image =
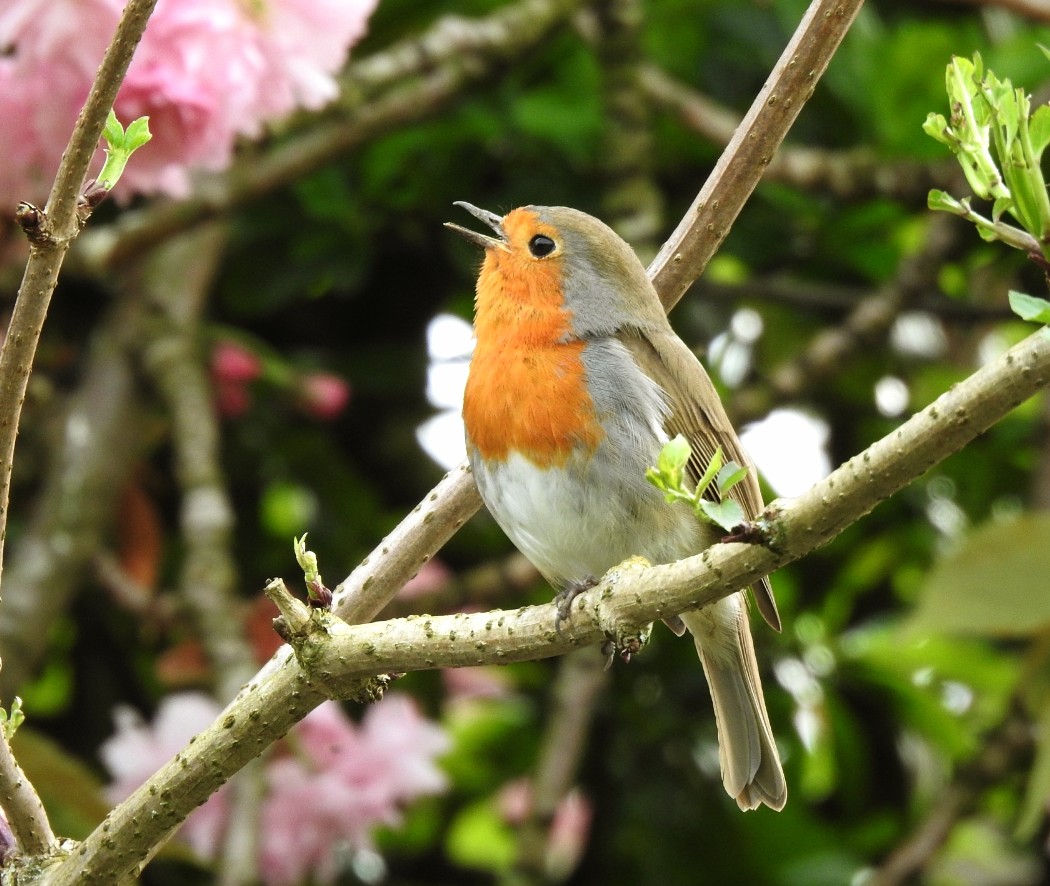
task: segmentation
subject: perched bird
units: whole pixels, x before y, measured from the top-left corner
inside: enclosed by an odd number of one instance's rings
[[[451,223],[447,225],[486,251],[476,288],[475,346],[463,406],[469,460],[483,500],[504,532],[562,595],[593,581],[634,554],[659,565],[689,556],[719,541],[720,534],[682,505],[669,505],[645,477],[664,444],[677,433],[686,436],[694,451],[687,469],[695,484],[720,445],[726,458],[750,466],[706,370],[671,327],[643,267],[631,248],[602,221],[572,208],[527,206],[500,216],[459,201],[460,206],[494,231],[491,237]],[[743,810],[765,804],[779,811],[786,803],[786,783],[765,706],[743,591],[668,623],[678,633],[691,632],[710,687],[718,732],[723,785]],[[730,492],[750,519],[764,506],[753,467]],[[779,619],[767,579],[753,587],[760,613],[779,631]]]

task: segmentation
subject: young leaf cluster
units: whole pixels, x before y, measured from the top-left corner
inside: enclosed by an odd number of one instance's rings
[[[692,455],[691,445],[680,433],[665,445],[659,454],[657,467],[650,467],[646,473],[647,480],[664,493],[665,500],[669,503],[682,502],[688,505],[699,519],[729,531],[745,522],[746,517],[739,503],[728,497],[729,491],[746,477],[748,469],[732,461],[724,462],[721,446],[717,448],[703,475],[693,488],[687,481],[685,469]]]
[[[105,148],[106,160],[102,169],[97,178],[98,183],[107,190],[111,190],[120,178],[132,154],[151,140],[152,136],[149,130],[148,117],[141,117],[130,123],[125,131],[112,109],[111,109],[102,135],[107,147]]]
[[[942,190],[930,190],[928,201],[931,209],[952,212],[973,222],[984,240],[1001,242],[1024,251],[1044,264],[1050,259],[1050,201],[1040,163],[1043,152],[1050,140],[1050,106],[1042,105],[1032,113],[1030,95],[985,69],[979,53],[971,60],[955,56],[947,67],[946,84],[950,105],[950,118],[931,112],[924,125],[924,132],[947,146],[956,156],[971,188],[976,196],[993,204],[990,218],[971,209],[970,198],[957,199]],[[1021,227],[1002,221],[1007,213],[1018,222]]]

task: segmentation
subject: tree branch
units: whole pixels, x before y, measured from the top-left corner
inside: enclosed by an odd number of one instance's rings
[[[1033,739],[1031,724],[1015,707],[992,733],[986,737],[978,754],[961,767],[950,785],[946,788],[911,834],[889,854],[882,864],[865,882],[870,886],[896,886],[912,881],[926,866],[948,838],[955,823],[977,805],[988,786],[1000,784],[1013,771],[1017,762],[1031,752]]]
[[[181,494],[181,533],[185,546],[179,594],[193,614],[209,659],[215,695],[224,701],[231,699],[257,668],[244,630],[244,619],[235,597],[237,567],[231,552],[234,514],[221,466],[219,424],[201,350],[200,313],[227,240],[222,225],[212,222],[158,246],[142,263],[141,286],[151,312],[139,344],[141,358],[171,417],[171,433]],[[224,840],[219,879],[224,886],[253,883],[257,878],[259,802],[264,791],[262,769],[257,760],[244,767],[232,781],[233,797],[229,820],[233,823]]]
[[[129,0],[62,157],[50,195],[43,213],[31,207],[35,231],[25,272],[0,354],[0,399],[4,412],[0,419],[0,571],[3,564],[3,545],[6,535],[11,476],[16,436],[30,372],[46,314],[66,252],[78,232],[77,200],[109,111],[157,0]]]
[[[925,204],[927,192],[933,186],[943,187],[957,176],[958,168],[954,159],[935,164],[924,164],[908,161],[888,161],[869,148],[834,151],[785,144],[771,159],[763,172],[762,180],[782,182],[800,188],[826,190],[841,198],[854,199],[873,194],[881,194],[903,199],[920,199]],[[727,145],[742,121],[737,114],[705,95],[679,82],[655,65],[649,64],[641,67],[640,84],[651,99],[678,116],[688,127],[716,144]]]
[[[111,814],[62,867],[52,882],[63,884],[117,880],[135,873],[156,841],[180,823],[184,816],[230,775],[330,694],[361,693],[362,683],[345,672],[336,685],[325,682],[323,689],[283,650],[245,688],[217,721]],[[339,588],[335,608],[346,621],[357,622],[374,616],[409,577],[440,547],[479,506],[479,497],[463,464],[448,475],[422,503]],[[806,73],[775,78],[780,88],[766,115],[764,98],[746,123],[746,131],[729,146],[704,193],[726,193],[742,204],[762,171],[754,161],[753,145],[776,145],[783,136],[782,130],[805,101],[860,2],[850,4],[815,2],[791,46],[807,49],[795,61]],[[519,646],[514,654],[522,658],[552,655],[601,638],[605,628],[579,614],[560,639],[554,634],[551,606],[502,614],[501,632],[518,624],[523,630],[511,635]],[[500,650],[486,647],[488,633],[497,626],[478,616],[447,616],[443,628],[455,635],[455,626],[477,622],[478,636],[462,641],[473,653],[436,642],[431,619],[410,619],[400,623],[419,630],[426,647],[437,647],[431,656],[417,643],[399,650],[419,667],[426,667],[488,652],[493,661],[511,660]],[[690,248],[688,256],[671,247],[671,263],[700,270],[717,243],[707,252]],[[334,622],[339,631],[383,632],[383,626],[367,625],[352,629],[342,622]],[[686,279],[681,272],[660,277],[659,290]],[[641,572],[662,581],[669,576],[656,569]],[[374,649],[361,644],[362,655],[374,662]],[[727,230],[740,205],[721,219]],[[745,546],[748,564],[759,549]],[[690,593],[688,606],[704,602]],[[667,303],[676,301],[681,292],[676,289]],[[749,583],[740,579],[732,590]],[[726,177],[732,180],[723,188],[720,182]],[[580,600],[596,598],[594,591]],[[107,847],[120,846],[119,854]]]
[[[142,303],[124,291],[101,322],[92,339],[81,382],[64,406],[59,438],[47,462],[44,484],[32,517],[12,547],[9,567],[3,578],[3,604],[0,608],[0,653],[4,662],[0,674],[0,697],[10,698],[32,674],[49,639],[51,625],[66,609],[110,525],[119,492],[124,487],[143,441],[141,416],[136,413],[135,373],[128,339],[140,330]]]
[[[18,764],[12,752],[7,736],[0,729],[0,796],[6,816],[21,852],[26,855],[44,855],[55,842],[55,837],[40,799]]]
[[[999,7],[1037,21],[1050,21],[1050,10],[1047,6],[1045,0],[939,0],[943,3],[974,6]]]
[[[894,278],[871,295],[860,300],[840,325],[821,330],[799,354],[774,369],[766,384],[748,386],[734,397],[734,417],[738,420],[757,417],[766,411],[769,399],[788,400],[796,398],[810,385],[840,370],[844,359],[887,333],[904,308],[935,282],[937,273],[954,243],[958,227],[954,217],[942,213],[931,217],[924,242],[918,251],[904,258]]]
[[[649,567],[639,560],[627,561],[574,601],[571,621],[555,632],[555,602],[511,611],[415,617],[352,626],[317,610],[292,644],[308,676],[320,680],[336,698],[364,677],[392,672],[505,663],[550,657],[611,638],[620,645],[637,639],[651,622],[714,602],[824,545],[876,506],[984,432],[1015,407],[1050,383],[1050,330],[1042,328],[945,393],[894,431],[851,459],[797,499],[773,501],[758,520],[764,544],[724,543],[672,564]]]
[[[676,304],[715,253],[819,80],[860,8],[864,0],[813,0],[794,35],[720,158],[713,172],[673,233],[649,267],[649,275],[668,310]]]

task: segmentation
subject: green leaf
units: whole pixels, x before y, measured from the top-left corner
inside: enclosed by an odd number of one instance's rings
[[[672,476],[676,473],[681,471],[688,462],[691,455],[691,446],[683,435],[679,434],[662,447],[658,460],[658,467],[661,473],[667,476]]]
[[[701,511],[712,521],[727,531],[729,531],[745,522],[745,515],[740,505],[731,499],[727,499],[719,502],[714,502],[707,500],[702,500],[699,504]]]
[[[1009,294],[1009,302],[1012,311],[1025,321],[1043,324],[1050,324],[1050,301],[1011,290]]]
[[[956,213],[964,210],[964,206],[957,200],[945,191],[937,189],[930,189],[928,196],[928,209],[946,211]]]
[[[695,495],[699,499],[710,485],[721,469],[723,465],[723,455],[720,445],[716,450],[703,475],[697,484]]]
[[[129,154],[141,147],[151,140],[152,135],[149,129],[149,118],[144,116],[137,119],[128,126],[124,134],[124,146]]]
[[[729,461],[719,472],[716,481],[716,485],[719,492],[723,496],[746,477],[748,473],[748,468],[739,465],[733,461]]]
[[[1050,572],[1050,513],[1029,513],[1013,521],[989,523],[975,530],[961,546],[934,566],[921,590],[916,610],[906,625],[912,631],[1002,637],[1030,636],[1050,627],[1050,593],[1047,589],[1047,576]]]
[[[928,115],[923,125],[924,132],[936,140],[954,149],[958,143],[958,139],[951,133],[948,122],[944,116],[940,114],[931,112]]]
[[[992,215],[993,222],[998,222],[1003,213],[1011,210],[1013,203],[1012,198],[1006,197],[1000,197],[995,200],[993,204]]]
[[[97,178],[99,184],[109,191],[117,183],[134,151],[146,144],[152,137],[148,128],[148,117],[141,117],[131,123],[126,132],[121,126],[112,109],[101,136],[106,143],[106,161]]]
[[[2,726],[5,740],[9,742],[21,724],[25,721],[25,717],[22,707],[22,702],[21,697],[15,696],[11,704],[9,713],[6,709],[0,708],[0,726]]]
[[[1029,125],[1029,132],[1034,158],[1037,163],[1046,147],[1050,142],[1050,105],[1044,105],[1039,106],[1030,118]]]
[[[103,130],[102,137],[108,145],[113,145],[122,144],[124,139],[124,130],[114,112],[111,108],[110,110]]]

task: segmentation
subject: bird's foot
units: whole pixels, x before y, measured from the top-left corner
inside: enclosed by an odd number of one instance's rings
[[[594,577],[588,578],[571,582],[559,591],[554,598],[557,608],[557,612],[555,620],[555,629],[560,635],[562,623],[571,620],[571,606],[573,601],[582,593],[596,586],[598,582]]]

